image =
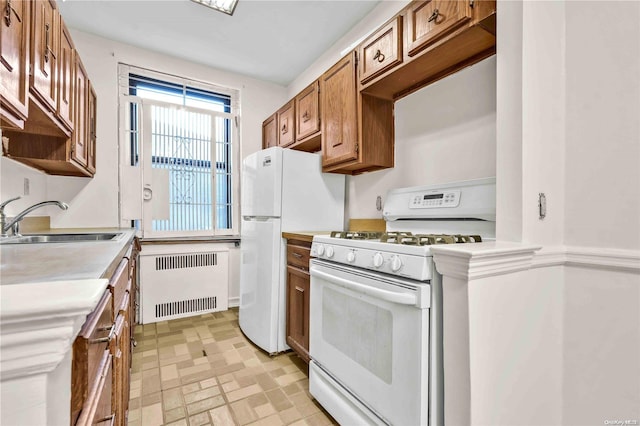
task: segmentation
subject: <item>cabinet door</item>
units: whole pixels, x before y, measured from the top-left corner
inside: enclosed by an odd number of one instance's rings
[[[71,151],[71,158],[81,165],[87,167],[88,152],[87,129],[87,119],[88,77],[80,59],[77,55],[76,60],[75,87],[74,112],[74,131],[72,136]]]
[[[263,122],[262,130],[263,144],[263,149],[277,146],[277,130],[276,115],[275,113]]]
[[[402,62],[402,16],[398,16],[362,43],[360,50],[361,63],[359,69],[361,83],[364,83],[378,76]]]
[[[407,13],[407,50],[409,56],[413,56],[439,39],[470,21],[472,16],[472,11],[468,0],[429,0],[425,1],[416,1],[409,6]]]
[[[100,366],[99,379],[88,394],[79,419],[75,426],[86,426],[99,424],[112,425],[115,418],[115,414],[112,410],[112,382],[113,378],[112,361],[112,356],[107,349],[104,353]]]
[[[0,97],[3,123],[7,119],[14,126],[22,128],[28,113],[28,77],[30,14],[30,2],[18,0],[0,0],[0,11],[2,11],[2,35],[0,39]]]
[[[87,147],[88,151],[87,160],[87,170],[93,174],[96,172],[96,150],[97,132],[96,128],[97,112],[97,97],[93,87],[89,83],[88,98],[88,103],[87,107],[88,113],[88,143]]]
[[[291,145],[295,140],[295,105],[293,99],[277,111],[278,135],[278,146],[285,147]]]
[[[57,92],[57,110],[58,116],[69,130],[73,130],[73,118],[72,101],[74,93],[73,89],[75,65],[75,51],[71,37],[69,32],[61,17],[59,17],[60,23],[60,44],[59,55],[57,63],[57,81],[58,85]]]
[[[58,26],[59,22],[57,9],[54,1],[48,0],[31,2],[32,6],[32,22],[31,67],[32,71],[31,78],[31,88],[35,96],[48,108],[52,111],[56,111],[56,78],[55,76],[59,37],[59,30]]]
[[[295,100],[296,122],[296,140],[300,141],[320,131],[320,116],[319,93],[319,81],[316,80],[296,96]]]
[[[287,342],[307,363],[309,360],[309,305],[310,276],[307,272],[291,266],[287,266]]]
[[[330,69],[322,75],[320,89],[322,117],[321,125],[322,129],[322,144],[323,166],[354,160],[358,158],[358,137],[356,71],[356,53],[353,52],[341,60]]]
[[[128,327],[124,315],[118,315],[115,324],[115,330],[113,339],[111,341],[111,353],[113,357],[112,397],[111,402],[111,411],[115,416],[115,425],[124,425],[126,418],[126,409],[128,401],[124,400],[125,395],[128,395],[128,391],[124,387],[128,388],[129,384],[128,376],[129,372],[128,359],[128,347],[129,343],[126,339],[128,338]]]

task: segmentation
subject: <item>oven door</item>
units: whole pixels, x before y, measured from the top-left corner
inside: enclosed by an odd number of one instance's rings
[[[340,423],[362,418],[362,413],[348,413],[349,410],[364,410],[371,423],[388,423],[398,425],[428,424],[429,332],[429,284],[405,280],[313,259],[311,263],[310,320],[310,355],[316,367],[310,378],[310,391]],[[358,401],[345,401],[354,397]]]

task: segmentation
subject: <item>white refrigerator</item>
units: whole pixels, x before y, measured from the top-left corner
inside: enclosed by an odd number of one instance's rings
[[[343,230],[344,217],[345,176],[321,173],[321,155],[274,147],[251,154],[244,159],[241,192],[241,255],[239,325],[244,334],[259,347],[271,354],[283,351],[289,348],[285,340],[286,312],[286,246],[281,232],[329,230]]]

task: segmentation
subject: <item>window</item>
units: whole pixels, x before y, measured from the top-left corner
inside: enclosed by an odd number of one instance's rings
[[[180,236],[222,234],[237,234],[237,180],[238,148],[234,92],[170,76],[164,76],[126,66],[121,66],[121,173],[121,219],[134,219],[145,237],[160,236]],[[133,205],[141,208],[127,206],[127,199],[133,199]],[[131,189],[131,179],[135,182]]]

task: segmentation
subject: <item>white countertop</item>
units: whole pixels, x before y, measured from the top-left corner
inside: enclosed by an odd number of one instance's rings
[[[97,241],[49,243],[15,244],[5,244],[0,246],[0,282],[1,286],[18,284],[97,279],[103,277],[120,252],[130,243],[134,236],[136,229],[126,228],[103,228],[99,229],[54,229],[47,233],[89,233],[122,232],[123,236],[114,241]]]

